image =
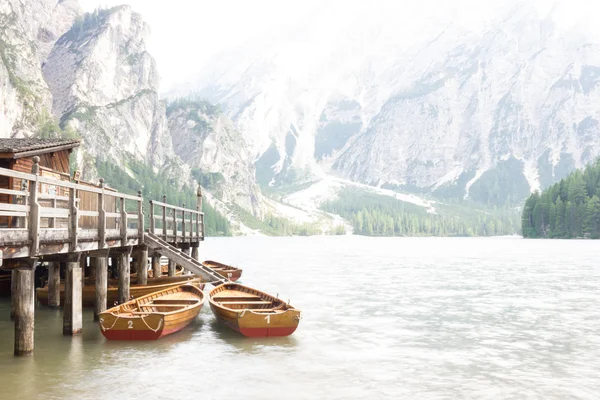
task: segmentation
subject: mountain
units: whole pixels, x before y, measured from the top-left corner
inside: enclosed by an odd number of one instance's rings
[[[166,171],[171,176],[189,180],[189,170],[174,154],[166,116],[165,105],[160,101],[157,91],[159,79],[155,61],[147,51],[145,41],[150,27],[128,5],[110,9],[98,10],[77,20],[70,29],[58,40],[43,66],[43,73],[53,95],[52,112],[60,121],[62,127],[69,127],[80,134],[83,139],[86,152],[81,164],[84,176],[93,176],[94,160],[98,157],[111,160],[127,169],[127,162],[131,159],[144,162],[156,171]]]
[[[231,120],[220,111],[219,107],[202,100],[180,99],[167,105],[168,128],[171,133],[174,152],[191,168],[192,176],[204,187],[225,203],[234,203],[249,211],[253,214],[260,214],[262,210],[261,191],[254,179],[255,169],[248,151],[248,146],[243,137],[236,129]]]
[[[40,130],[49,118],[52,106],[50,90],[43,76],[40,65],[45,59],[50,49],[61,34],[68,30],[76,16],[81,12],[75,0],[5,0],[0,3],[0,137],[18,137],[29,136],[32,132]]]
[[[443,199],[469,199],[489,205],[517,205],[533,190],[546,187],[600,155],[599,101],[600,57],[599,38],[575,27],[566,28],[558,22],[562,9],[556,7],[542,13],[529,1],[505,10],[499,17],[473,31],[453,23],[429,24],[418,41],[407,41],[396,15],[383,5],[376,9],[366,4],[350,5],[333,20],[336,11],[323,6],[322,13],[301,20],[281,36],[260,40],[218,55],[192,84],[173,93],[192,92],[220,104],[252,146],[250,159],[256,159],[257,178],[263,187],[318,180],[328,175],[369,185],[428,195]]]
[[[455,13],[435,12],[431,19],[415,19],[395,2],[383,2],[376,8],[366,3],[327,2],[316,12],[297,18],[277,35],[250,39],[244,46],[218,54],[193,82],[171,92],[166,100],[158,96],[159,70],[147,47],[148,24],[127,5],[83,14],[75,0],[8,0],[0,4],[0,137],[47,136],[77,136],[84,142],[72,163],[90,181],[106,175],[119,190],[141,190],[153,198],[167,194],[170,202],[192,202],[197,183],[203,187],[206,201],[229,220],[235,232],[302,234],[352,230],[368,234],[434,234],[447,235],[510,234],[515,232],[514,212],[533,190],[548,186],[600,155],[597,82],[600,78],[599,34],[560,22],[561,8],[541,12],[531,1],[504,9],[496,17],[467,27]],[[229,232],[229,225],[220,220],[214,231]]]
[[[79,138],[83,141],[72,162],[86,180],[94,181],[103,176],[109,185],[120,190],[136,193],[140,188],[145,196],[158,199],[165,195],[170,202],[189,205],[195,203],[196,185],[202,185],[205,199],[206,227],[214,233],[228,234],[233,223],[233,231],[251,233],[265,229],[278,234],[283,226],[288,232],[309,231],[303,224],[317,220],[318,211],[306,213],[264,197],[255,180],[254,164],[248,151],[249,145],[228,117],[219,111],[219,107],[203,101],[184,99],[166,104],[158,95],[159,75],[155,60],[147,50],[146,44],[149,27],[128,5],[82,13],[75,1],[12,0],[1,5],[0,58],[0,137],[45,137],[66,136]],[[228,219],[222,219],[209,204]]]

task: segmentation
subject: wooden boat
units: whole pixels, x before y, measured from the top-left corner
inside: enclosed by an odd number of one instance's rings
[[[278,298],[249,287],[234,283],[225,283],[213,289],[209,295],[209,300],[211,309],[219,321],[234,330],[248,337],[265,337],[286,336],[292,334],[296,329],[300,320],[301,312]]]
[[[155,292],[127,302],[99,314],[99,326],[104,337],[110,340],[155,340],[180,330],[190,324],[198,315],[204,303],[204,294],[198,287],[187,284],[181,284],[174,287]]]
[[[176,265],[175,276],[180,276],[184,274],[184,268],[178,265]],[[161,275],[164,276],[168,274],[168,264],[165,264],[161,265]],[[149,268],[148,273],[148,278],[153,278],[154,276],[153,270]],[[137,274],[132,274],[132,279],[137,279]]]
[[[207,260],[201,263],[209,268],[232,281],[233,282],[237,281],[241,276],[243,271],[242,269],[224,264],[211,260]]]
[[[204,289],[205,284],[200,277],[188,275],[189,276],[164,277],[148,279],[148,285],[130,285],[130,296],[136,298],[158,291],[178,286],[186,282],[196,286],[200,289]],[[83,306],[88,307],[93,307],[95,302],[95,285],[87,285],[82,287],[82,298]],[[110,283],[107,292],[107,305],[110,307],[118,302],[118,286]],[[48,286],[36,289],[37,299],[43,305],[48,305]],[[60,285],[60,302],[62,306],[65,300],[64,295],[64,285]]]

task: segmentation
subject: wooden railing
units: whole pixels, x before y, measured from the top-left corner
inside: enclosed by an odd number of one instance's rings
[[[0,259],[29,257],[139,245],[144,243],[144,219],[143,200],[141,191],[135,196],[117,192],[105,186],[104,181],[100,178],[100,185],[82,184],[40,175],[39,159],[35,156],[32,174],[0,168],[0,176],[10,177],[11,189],[0,188],[0,195],[8,196],[10,203],[0,203]],[[197,242],[203,240],[204,226],[204,215],[200,210],[203,201],[199,190],[197,211],[167,204],[163,196],[163,202],[150,201],[150,231],[158,234],[170,243]],[[155,215],[155,210],[160,211],[160,215]]]
[[[39,159],[35,157],[31,174],[0,168],[0,175],[21,181],[21,187],[29,190],[0,189],[0,194],[10,195],[13,203],[0,203],[0,216],[5,222],[0,228],[0,248],[13,247],[11,257],[33,257],[46,254],[82,251],[141,243],[144,234],[143,199],[141,195],[133,196],[113,191],[105,187],[102,179],[99,187],[83,185],[39,175]],[[96,197],[98,207],[94,210],[80,210],[81,196]],[[81,217],[90,217],[96,221],[89,226],[80,226]],[[127,203],[135,204],[136,213],[127,213]],[[113,199],[111,208],[107,209],[104,204],[107,198]],[[43,219],[48,223],[42,224]]]
[[[150,200],[150,232],[160,237],[167,242],[195,242],[203,239],[204,225],[204,215],[200,210],[200,205],[196,210],[186,209],[184,204],[180,207],[166,204],[166,196],[163,196],[163,201],[161,202]]]

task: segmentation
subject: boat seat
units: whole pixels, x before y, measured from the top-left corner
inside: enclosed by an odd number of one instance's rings
[[[267,301],[250,301],[252,302],[244,301],[221,301],[220,304],[227,305],[268,305],[272,303],[273,302]]]
[[[156,299],[151,302],[146,304],[161,305],[173,304],[176,305],[184,305],[195,304],[199,301],[197,300],[173,299]]]
[[[212,300],[220,302],[225,301],[262,301],[262,298],[258,296],[254,296],[251,295],[247,296],[214,296]]]
[[[154,303],[156,304],[149,304],[141,307],[155,307],[153,306],[160,307],[166,307],[164,308],[173,307],[184,307],[189,304],[158,304]]]

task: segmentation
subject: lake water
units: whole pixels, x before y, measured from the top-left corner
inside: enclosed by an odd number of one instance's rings
[[[0,398],[87,399],[242,399],[351,399],[600,399],[600,241],[538,241],[515,238],[390,238],[334,237],[287,238],[242,237],[238,238],[208,238],[201,249],[201,257],[219,260],[244,268],[243,283],[280,296],[304,312],[297,332],[287,338],[248,339],[217,324],[207,304],[196,322],[183,331],[154,342],[106,342],[88,310],[84,316],[84,334],[79,337],[62,337],[62,313],[37,306],[35,356],[27,358],[13,358],[13,327],[9,319],[9,302],[0,301],[0,384]]]

